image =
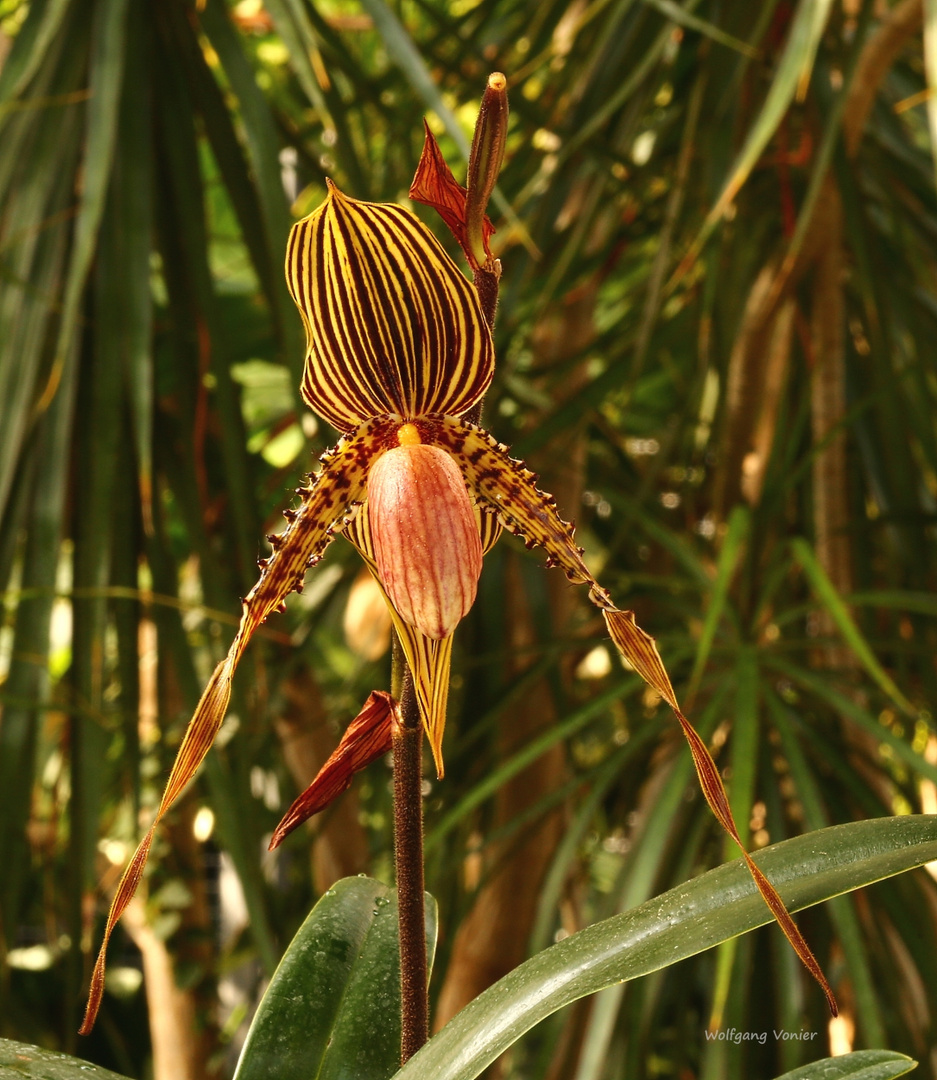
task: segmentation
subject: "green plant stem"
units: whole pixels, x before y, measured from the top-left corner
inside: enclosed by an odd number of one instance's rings
[[[401,1065],[405,1064],[428,1040],[428,986],[424,899],[422,796],[422,726],[410,671],[395,640],[395,669],[403,669],[400,684],[401,723],[393,735],[394,787],[394,832],[399,931],[401,990]]]

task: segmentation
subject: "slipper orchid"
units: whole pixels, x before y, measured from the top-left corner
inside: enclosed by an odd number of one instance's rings
[[[254,631],[302,585],[307,570],[318,562],[336,533],[343,533],[358,550],[382,589],[414,680],[415,697],[440,777],[453,630],[473,602],[482,559],[504,527],[545,552],[547,564],[559,566],[571,582],[585,585],[622,657],[671,706],[689,743],[704,794],[720,824],[737,841],[759,890],[802,960],[824,989],[834,1013],[836,1003],[817,963],[775,891],[742,846],[719,774],[703,741],[682,714],[653,639],[637,626],[632,612],[618,609],[587,568],[570,525],[558,515],[553,498],[536,487],[536,477],[467,415],[475,416],[493,375],[495,349],[479,295],[428,228],[402,206],[354,201],[329,182],[326,202],[291,229],[286,262],[287,284],[306,327],[307,351],[302,393],[307,405],[345,435],[321,459],[321,469],[298,493],[300,506],[286,511],[287,529],[271,538],[272,554],[260,563],[261,576],[244,601],[240,626],[228,652],[211,677],[187,729],[155,819],[125,871],[113,901],[92,982],[82,1033],[92,1026],[103,992],[104,956],[110,934],[139,884],[155,829],[204,759],[226,713],[234,672]],[[271,846],[347,786],[353,772],[389,749],[391,726],[399,721],[398,705],[387,693],[374,693],[319,776],[287,812]],[[473,213],[427,130],[427,144],[412,194],[443,212],[478,274],[500,271],[487,246],[491,223],[479,226],[487,196]]]

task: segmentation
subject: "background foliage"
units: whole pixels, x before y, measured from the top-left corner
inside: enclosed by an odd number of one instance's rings
[[[488,71],[508,74],[513,117],[494,238],[504,267],[487,426],[536,465],[616,599],[656,636],[678,693],[724,767],[735,813],[753,846],[863,816],[936,809],[935,622],[937,215],[925,72],[937,66],[921,0],[768,0],[760,5],[701,0],[421,0],[398,5],[297,0],[140,4],[119,0],[1,0],[0,26],[0,589],[4,598],[0,740],[0,1034],[69,1050],[110,887],[146,819],[203,680],[225,648],[269,531],[331,433],[299,407],[302,335],[279,270],[290,222],[320,203],[326,174],[356,198],[404,200],[421,145],[424,113],[457,171]],[[553,937],[632,906],[725,858],[724,841],[694,787],[689,755],[660,704],[611,658],[598,620],[563,582],[506,537],[488,558],[477,605],[458,635],[444,783],[427,778],[428,881],[442,920],[432,995],[440,1021]],[[373,687],[388,684],[379,616],[363,617],[378,643],[360,641],[354,554],[340,542],[246,661],[218,748],[160,842],[146,891],[112,948],[112,992],[84,1055],[132,1076],[200,1077],[230,1072],[242,1019],[315,897],[343,873],[390,875],[388,768],[376,764],[314,832],[294,837],[272,861],[263,840]],[[565,1011],[533,1031],[499,1066],[504,1077],[772,1076],[816,1056],[816,1044],[707,1042],[705,1027],[828,1031],[822,1000],[771,928]],[[934,1076],[937,892],[920,871],[801,918],[845,1008],[834,1045],[901,1049]]]

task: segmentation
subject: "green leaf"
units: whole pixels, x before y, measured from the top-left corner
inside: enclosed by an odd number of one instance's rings
[[[25,831],[31,810],[40,709],[49,704],[49,629],[67,493],[68,477],[66,469],[51,466],[37,470],[29,513],[21,583],[24,590],[33,590],[34,595],[21,600],[17,609],[11,664],[3,688],[3,717],[0,726],[0,789],[5,793],[0,805],[0,858],[7,870],[0,885],[0,916],[10,938],[23,917],[19,906],[30,859]],[[67,366],[59,389],[42,420],[37,435],[36,458],[59,464],[71,439],[75,392],[75,364]]]
[[[887,1080],[907,1074],[917,1067],[917,1063],[904,1055],[885,1050],[864,1050],[814,1062],[783,1074],[776,1080]]]
[[[735,50],[752,59],[757,58],[758,54],[757,50],[747,43],[725,32],[711,22],[692,15],[673,0],[643,0],[650,6],[655,8],[663,15],[678,25],[700,33],[718,43]]]
[[[748,844],[750,832],[749,821],[757,777],[759,730],[759,700],[760,696],[759,673],[756,650],[750,646],[743,646],[739,652],[735,672],[735,709],[732,724],[731,753],[731,779],[729,787],[729,798],[732,814],[738,825],[743,844]],[[735,963],[738,939],[731,939],[720,947],[717,957],[717,971],[714,986],[714,996],[710,1017],[710,1028],[722,1027],[730,991]],[[734,841],[727,835],[724,839],[725,857],[732,858]]]
[[[933,154],[937,149],[937,100],[934,95],[937,91],[937,0],[924,0],[924,58],[927,83],[930,94],[927,100],[927,114]],[[935,157],[935,175],[937,175],[937,157]]]
[[[636,62],[625,78],[621,79],[613,94],[607,97],[594,109],[586,122],[578,127],[559,151],[558,159],[563,162],[607,123],[610,117],[626,103],[656,68],[672,36],[674,26],[668,22],[640,57],[635,57]],[[701,0],[687,0],[682,6],[682,18],[688,18]]]
[[[210,1],[201,13],[201,23],[220,59],[231,88],[238,99],[245,143],[270,249],[270,264],[275,267],[279,265],[292,223],[280,175],[277,130],[268,104],[260,90],[241,43],[224,5]],[[282,273],[275,274],[276,287],[273,293],[277,317],[282,331],[287,360],[297,378],[301,375],[305,344],[300,322],[296,319]]]
[[[400,995],[396,892],[370,877],[344,878],[322,896],[286,951],[253,1020],[235,1075],[237,1080],[312,1080],[331,1080],[352,1076],[357,1080],[384,1080],[394,1074],[400,1058]],[[427,893],[426,924],[428,959],[431,968],[436,938],[436,905]]]
[[[118,254],[122,296],[120,317],[121,355],[126,394],[130,410],[144,522],[151,526],[153,415],[154,378],[151,345],[153,317],[150,283],[150,264],[153,212],[152,142],[147,127],[139,122],[139,116],[148,114],[152,108],[151,85],[146,78],[148,59],[143,12],[134,5],[128,12],[127,41],[128,67],[135,75],[124,83],[119,122],[112,197],[116,228],[119,232]]]
[[[470,149],[469,141],[457,118],[445,102],[442,93],[435,82],[426,61],[421,54],[404,26],[390,7],[382,0],[362,0],[362,6],[372,18],[375,26],[388,52],[427,107],[436,113],[445,126],[447,133],[454,141],[464,160],[468,160]]]
[[[707,663],[719,624],[726,607],[730,587],[748,534],[750,518],[747,508],[739,506],[734,508],[730,516],[726,536],[720,552],[715,579],[712,584],[712,592],[699,642],[686,696],[688,709],[698,690],[702,675]]]
[[[0,81],[0,102],[6,103],[22,92],[39,67],[70,5],[70,0],[46,0],[46,2],[31,4],[25,23],[14,39],[14,44],[3,65]]]
[[[65,286],[55,363],[62,365],[75,335],[85,283],[93,260],[98,230],[104,210],[114,157],[124,70],[127,0],[108,0],[95,8],[89,64],[89,99],[82,169],[82,182],[68,276]]]
[[[468,161],[470,150],[469,141],[456,116],[446,104],[442,93],[435,83],[429,67],[404,26],[390,7],[382,0],[362,0],[362,7],[370,14],[387,50],[425,104],[437,114],[465,160]],[[496,188],[492,196],[493,201],[524,238],[529,242],[525,228],[500,190]]]
[[[326,126],[331,126],[333,122],[316,71],[316,64],[323,65],[316,35],[303,4],[294,0],[270,0],[265,6],[269,12],[278,33],[289,51],[290,60],[302,88],[318,112],[320,121]]]
[[[795,538],[791,543],[793,553],[805,572],[816,595],[828,612],[845,640],[870,675],[899,708],[911,716],[916,716],[916,710],[882,667],[853,619],[846,605],[820,564],[809,544],[803,538]]]
[[[436,1080],[471,1080],[536,1023],[568,1004],[605,987],[656,971],[770,921],[770,916],[740,859],[721,866],[630,911],[584,929],[528,960],[468,1005],[395,1075],[397,1080],[431,1076]],[[937,815],[907,816],[846,824],[788,840],[757,853],[754,858],[775,884],[789,910],[796,911],[917,866],[937,856]]]
[[[828,678],[786,661],[773,655],[769,661],[772,668],[788,677],[796,683],[815,694],[833,708],[849,718],[880,742],[888,745],[899,759],[909,765],[916,773],[937,784],[937,767],[928,761],[903,739],[896,735],[849,697],[831,686]]]
[[[738,155],[729,177],[718,199],[707,216],[682,265],[686,267],[698,254],[721,217],[747,179],[752,169],[781,122],[796,93],[800,96],[807,84],[819,43],[831,9],[831,0],[801,0],[791,25],[784,51],[758,118],[748,131],[745,143]]]
[[[619,914],[650,898],[666,860],[673,834],[680,822],[679,810],[694,771],[691,752],[685,743],[680,748],[668,774],[662,778],[660,790],[655,800],[653,812],[647,816],[641,830],[635,838],[619,888],[614,910]],[[583,1048],[578,1076],[585,1077],[598,1074],[609,1052],[624,994],[625,985],[617,984],[603,991],[594,1001],[589,1023],[583,1038]],[[698,732],[702,738],[708,739],[716,725],[732,688],[727,680],[717,691],[699,719]]]
[[[864,946],[856,912],[850,898],[840,897],[830,902],[829,914],[838,936],[849,970],[864,1042],[880,1044],[886,1041],[883,1019],[880,1015],[879,1002],[874,991],[874,980]],[[820,786],[808,766],[788,718],[789,711],[771,690],[767,689],[764,694],[796,786],[797,796],[803,807],[806,823],[809,829],[821,829],[829,824],[829,816],[823,803]]]
[[[28,1044],[0,1038],[0,1080],[21,1080],[26,1077],[36,1080],[128,1080],[124,1076],[76,1058]]]
[[[425,851],[429,852],[437,847],[449,832],[472,810],[491,796],[512,777],[518,774],[555,744],[570,737],[626,693],[638,681],[630,675],[575,711],[562,722],[548,729],[544,734],[533,740],[475,785],[452,809],[448,811],[427,836],[425,842]],[[642,733],[645,739],[653,733],[647,731]]]
[[[0,216],[5,226],[0,244],[0,273],[6,286],[0,294],[0,431],[0,506],[4,508],[23,445],[38,412],[45,406],[52,392],[48,372],[49,317],[60,310],[61,276],[68,248],[75,183],[73,171],[79,157],[80,124],[72,123],[63,126],[30,122],[35,116],[28,111],[12,116],[13,121],[2,128],[4,152],[0,159]],[[38,92],[54,95],[73,92],[80,84],[87,61],[86,39],[90,25],[87,20],[72,28],[68,51],[63,58],[52,57],[37,76]],[[68,223],[58,217],[68,211]]]

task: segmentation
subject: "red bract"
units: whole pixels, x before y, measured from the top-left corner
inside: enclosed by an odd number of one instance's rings
[[[394,725],[400,723],[399,706],[389,693],[373,690],[359,715],[349,725],[336,749],[308,787],[292,804],[275,831],[269,845],[269,851],[277,848],[286,836],[302,823],[323,809],[349,787],[355,773],[391,751]]]
[[[438,212],[461,247],[472,269],[476,269],[485,261],[476,258],[468,240],[466,228],[466,209],[467,189],[457,182],[443,156],[428,124],[424,121],[425,140],[421,156],[409,193],[411,199],[429,206]],[[487,215],[483,216],[483,235],[484,253],[489,259],[492,255],[488,242],[496,230]]]

